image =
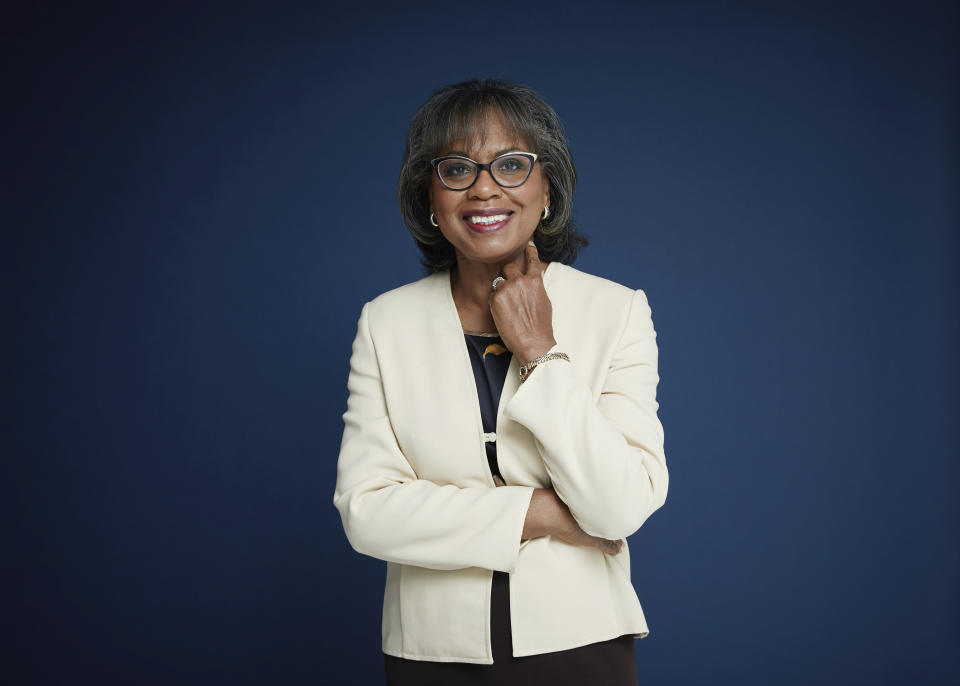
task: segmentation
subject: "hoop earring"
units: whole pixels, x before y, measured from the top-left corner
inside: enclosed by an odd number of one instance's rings
[[[547,219],[549,217],[550,213],[549,206],[545,206],[542,215],[541,220],[543,221]]]
[[[429,219],[431,224],[435,227],[439,227],[439,225],[436,221],[434,215],[435,214],[431,212]]]

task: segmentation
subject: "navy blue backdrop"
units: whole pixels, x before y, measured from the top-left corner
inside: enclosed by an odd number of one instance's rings
[[[22,675],[15,683],[255,684],[381,683],[380,619],[385,563],[351,551],[332,503],[350,347],[362,303],[420,275],[417,250],[398,217],[396,181],[406,128],[418,104],[443,83],[494,75],[532,85],[556,108],[566,125],[581,179],[575,202],[577,223],[593,240],[575,266],[647,292],[662,354],[659,397],[672,485],[666,504],[631,540],[634,580],[652,632],[635,646],[641,684],[941,684],[960,679],[958,456],[958,13],[956,3],[460,3],[416,3],[331,10],[315,4],[232,3],[173,8],[44,6],[7,15],[2,27],[3,108],[4,452],[7,530],[4,671]]]

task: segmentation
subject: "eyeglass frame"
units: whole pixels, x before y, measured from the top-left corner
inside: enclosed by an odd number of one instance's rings
[[[452,155],[444,156],[431,160],[431,164],[443,186],[449,190],[460,191],[467,190],[477,183],[480,172],[485,169],[496,184],[503,188],[515,188],[523,185],[529,178],[539,156],[538,154],[521,151],[510,151],[496,157],[489,163],[480,163],[468,157],[460,155]],[[518,155],[532,159],[530,167],[523,181],[513,185],[506,185],[502,184],[494,177],[491,167],[497,160],[512,155]],[[439,171],[439,163],[449,159],[458,159],[467,161],[476,166],[476,171],[474,180],[467,186],[462,188],[451,188],[444,180]]]

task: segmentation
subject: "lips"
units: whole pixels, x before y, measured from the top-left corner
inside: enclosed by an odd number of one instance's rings
[[[501,208],[488,208],[490,209],[477,210],[471,211],[463,215],[462,219],[469,228],[479,233],[489,233],[500,229],[509,221],[514,211]]]

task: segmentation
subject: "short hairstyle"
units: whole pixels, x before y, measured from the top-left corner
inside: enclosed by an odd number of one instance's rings
[[[576,171],[560,120],[554,110],[533,90],[525,86],[497,79],[472,79],[441,88],[420,107],[411,121],[399,177],[399,203],[404,222],[412,234],[423,256],[422,263],[428,273],[449,269],[457,263],[454,247],[430,221],[429,191],[434,171],[430,161],[450,150],[454,143],[471,140],[478,135],[482,137],[488,115],[499,114],[512,134],[532,147],[549,185],[550,213],[547,219],[541,221],[533,236],[542,260],[572,264],[581,248],[588,244],[587,238],[575,230],[572,215],[572,199],[576,181]]]

